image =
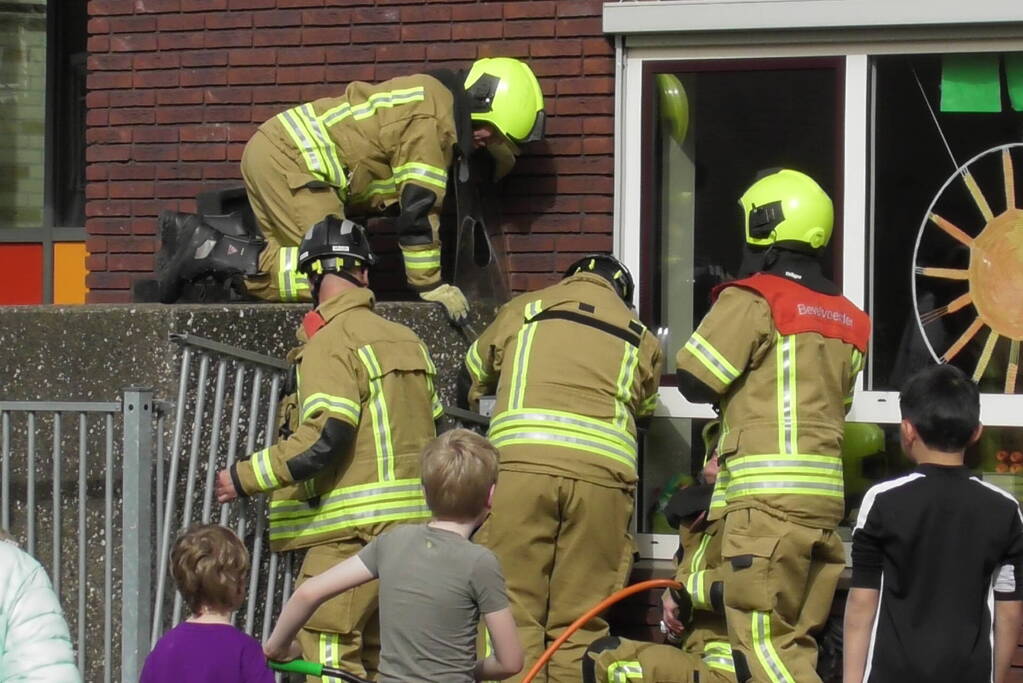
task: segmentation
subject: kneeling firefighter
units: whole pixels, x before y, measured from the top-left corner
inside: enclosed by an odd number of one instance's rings
[[[833,202],[811,177],[788,169],[766,171],[742,196],[747,250],[744,270],[751,276],[715,287],[713,306],[677,356],[679,389],[689,401],[719,403],[723,427],[719,448],[721,467],[709,518],[723,518],[722,571],[725,613],[737,680],[782,683],[820,681],[814,667],[818,652],[811,633],[826,622],[845,555],[835,528],[844,515],[841,449],[845,414],[851,403],[855,379],[862,368],[871,322],[822,272],[820,255],[833,233]]]
[[[544,124],[543,97],[536,77],[524,62],[509,58],[478,59],[467,73],[447,70],[395,78],[376,85],[353,81],[340,97],[324,98],[289,109],[264,122],[247,143],[241,161],[242,175],[260,235],[227,235],[197,216],[166,213],[160,221],[178,226],[178,235],[158,275],[160,301],[175,301],[183,284],[208,275],[237,282],[247,295],[270,301],[309,300],[309,283],[298,270],[298,245],[304,233],[325,215],[386,215],[394,218],[408,283],[424,300],[442,303],[452,320],[462,320],[468,312],[465,297],[457,287],[442,282],[439,216],[449,181],[448,168],[458,159],[455,183],[468,183],[468,156],[476,149],[486,149],[494,159],[497,178],[511,170],[521,145],[542,138]]]

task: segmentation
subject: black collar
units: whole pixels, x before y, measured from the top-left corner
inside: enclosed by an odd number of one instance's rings
[[[745,278],[759,272],[786,278],[811,290],[826,295],[833,296],[841,294],[841,289],[823,274],[821,264],[817,256],[781,247],[775,246],[764,250],[746,247],[739,279]]]

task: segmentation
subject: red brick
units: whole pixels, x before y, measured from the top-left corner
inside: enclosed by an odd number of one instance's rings
[[[154,256],[151,254],[108,254],[107,258],[109,271],[119,272],[128,271],[139,272],[153,271],[154,266]]]
[[[110,33],[117,34],[147,32],[155,31],[157,26],[157,21],[155,17],[149,16],[126,16],[124,17],[114,17],[109,20]]]
[[[134,12],[133,0],[90,0],[88,4],[88,12],[89,16],[108,15],[131,14]]]
[[[107,176],[107,166],[105,165],[91,164],[93,165],[87,165],[85,171],[85,176],[88,181],[96,181],[105,180]]]
[[[603,33],[601,16],[594,16],[594,17],[567,19],[561,19],[557,21],[557,35],[560,37],[575,36],[597,36]]]
[[[586,16],[591,17],[595,16],[597,17],[601,16],[602,10],[602,0],[559,0],[557,11],[559,17],[581,17]]]
[[[584,58],[583,65],[583,72],[587,75],[606,75],[613,74],[614,70],[614,64],[613,59],[602,57],[594,57],[592,58]]]
[[[566,158],[556,159],[555,168],[557,173],[570,174],[611,174],[613,171],[613,159],[610,157],[581,157],[577,158]]]
[[[134,9],[137,14],[149,12],[153,13],[179,12],[180,8],[180,0],[135,0]]]
[[[396,24],[400,22],[400,11],[396,8],[363,8],[355,9],[352,13],[352,23],[359,24],[373,24],[377,25],[388,24]]]
[[[156,177],[160,180],[175,180],[192,179],[197,180],[202,178],[203,174],[203,165],[191,163],[166,163],[156,166]]]
[[[204,33],[198,32],[180,32],[174,33],[158,34],[157,41],[160,50],[178,50],[189,49],[196,50],[204,47]]]
[[[235,30],[227,30],[223,31],[212,31],[204,33],[204,39],[203,43],[206,48],[236,48],[249,46],[253,44],[253,33],[249,31]]]
[[[561,277],[555,274],[527,274],[512,273],[509,278],[509,283],[511,287],[516,294],[528,291],[532,291],[546,287],[555,284]]]
[[[308,65],[304,66],[284,67],[277,68],[277,82],[282,84],[309,83],[319,82],[323,81],[325,68],[323,65]]]
[[[578,97],[560,98],[555,102],[554,113],[558,115],[609,114],[613,114],[613,108],[614,102],[612,97],[586,96],[588,97]]]
[[[614,44],[607,38],[585,38],[583,41],[583,53],[590,57],[597,56],[610,56],[614,54]],[[559,36],[564,35],[559,32]]]
[[[357,28],[352,32],[351,41],[354,43],[373,43],[380,44],[391,43],[399,41],[400,33],[398,25],[393,24],[389,25],[369,25]]]
[[[203,112],[201,108],[191,107],[162,107],[157,109],[156,116],[157,123],[179,123],[198,122],[202,121]]]
[[[409,62],[413,61],[420,62],[425,60],[426,52],[426,47],[421,45],[412,45],[395,44],[391,45],[381,45],[376,50],[376,57],[379,62]]]
[[[374,61],[374,51],[372,47],[366,46],[337,45],[325,47],[325,51],[328,64],[333,64],[346,65],[370,62]]]
[[[530,20],[528,21],[507,21],[504,25],[504,36],[508,38],[530,37],[532,38],[553,37],[555,34],[555,22],[552,20]]]
[[[136,88],[151,88],[174,87],[179,86],[179,72],[174,70],[155,70],[151,71],[138,71],[134,72],[133,85]]]
[[[501,23],[466,23],[455,23],[452,28],[452,38],[455,40],[472,40],[477,41],[497,39],[503,35]]]
[[[163,125],[164,126],[158,126],[139,128],[135,128],[132,133],[132,138],[135,143],[173,143],[178,141],[178,132],[177,128]]]
[[[474,60],[477,55],[477,51],[476,46],[470,43],[443,43],[427,46],[427,58],[432,61],[455,60]]]
[[[198,51],[196,52],[185,52],[181,54],[181,67],[225,67],[228,63],[228,54],[222,51]]]
[[[202,165],[203,177],[208,180],[215,179],[217,180],[226,179],[236,180],[241,178],[240,173],[239,165],[235,163],[222,163],[218,164],[206,163]]]
[[[541,78],[545,76],[566,76],[581,74],[582,60],[577,58],[557,58],[553,59],[539,59],[530,61],[530,66],[536,75]]]
[[[613,194],[613,181],[611,176],[572,176],[565,175],[556,177],[555,184],[556,192],[570,194],[594,194],[609,195]]]
[[[555,250],[555,239],[551,237],[547,237],[530,235],[509,235],[506,237],[508,250],[521,253],[536,252],[550,252]]]
[[[205,24],[206,28],[211,30],[226,29],[251,28],[253,24],[253,14],[246,12],[232,12],[228,13],[222,13],[210,14],[205,16]]]
[[[191,181],[168,182],[164,181],[156,184],[154,196],[158,198],[193,198],[201,191],[205,189],[202,183]]]
[[[103,143],[109,144],[128,143],[132,142],[132,132],[130,128],[123,127],[111,128],[89,127],[86,131],[86,144]]]
[[[267,84],[274,83],[276,79],[276,69],[269,67],[239,67],[228,70],[228,77],[229,83],[233,85],[242,84]]]
[[[583,129],[583,133],[587,135],[613,134],[614,130],[614,122],[612,117],[593,117],[585,119]]]
[[[323,47],[293,47],[285,50],[282,50],[277,63],[281,65],[314,64],[322,64],[325,60],[325,51]]]
[[[101,271],[106,271],[107,267],[106,254],[89,254],[86,259],[86,270],[92,272]]]
[[[103,54],[99,55],[93,55],[88,58],[88,67],[90,71],[123,70],[127,70],[132,68],[132,56],[123,54]]]
[[[103,110],[89,110],[86,114],[86,124],[89,126],[104,126],[108,124],[108,112]]]
[[[551,138],[546,141],[547,152],[551,155],[557,156],[580,155],[582,149],[581,144],[582,138],[578,137]]]
[[[88,183],[85,189],[85,196],[87,200],[106,199],[107,197],[107,183]]]
[[[155,250],[155,244],[153,240],[139,237],[120,237],[114,236],[105,238],[106,246],[106,251],[113,253],[153,253]]]
[[[502,7],[501,3],[491,2],[490,3],[456,6],[452,8],[452,21],[456,23],[467,22],[476,22],[490,20],[501,19],[502,15]]]
[[[165,202],[153,199],[144,200],[138,199],[130,200],[132,215],[137,218],[144,216],[156,216],[162,211],[168,208]],[[132,231],[135,232],[133,220]]]
[[[451,40],[451,28],[449,24],[413,24],[403,26],[401,30],[401,37],[402,41],[411,42],[434,42]]]
[[[131,278],[125,273],[95,272],[89,272],[86,277],[86,285],[90,290],[121,289],[127,290],[131,285]],[[90,291],[89,296],[91,301],[97,301],[93,297],[98,296],[98,292]]]
[[[129,303],[132,301],[130,291],[119,289],[97,289],[88,291],[86,295],[86,303],[91,304],[106,304]]]
[[[155,217],[164,210],[171,209],[190,212],[195,212],[195,199],[187,200],[190,205],[186,208],[181,207],[183,201],[178,201],[176,206],[169,206],[157,202],[155,210],[151,217],[138,217],[131,220],[129,224],[130,232],[135,235],[155,235],[157,222]],[[150,239],[150,242],[155,245],[155,240]]]
[[[131,216],[131,204],[127,201],[107,201],[105,202],[88,202],[86,206],[86,217],[92,217]]]
[[[93,91],[86,94],[86,107],[89,109],[95,109],[109,106],[110,94],[108,91]]]
[[[535,272],[550,273],[554,268],[554,254],[550,253],[531,253],[527,254],[510,254],[508,257],[509,270],[513,272]]]
[[[245,66],[268,65],[276,64],[277,56],[277,50],[272,48],[261,48],[263,49],[240,50],[232,50],[229,54],[229,64],[232,66]]]
[[[251,120],[250,109],[248,106],[234,105],[217,105],[205,107],[205,119],[210,122],[247,122]]]
[[[119,88],[128,88],[132,87],[132,72],[98,72],[87,75],[87,87],[92,90]]]
[[[102,35],[104,36],[90,36],[87,41],[87,51],[91,54],[102,53],[110,50],[110,40],[109,36]]]
[[[556,2],[551,1],[538,1],[535,0],[527,2],[505,2],[503,10],[504,18],[509,19],[555,17]]]
[[[604,215],[591,215],[583,217],[582,222],[582,228],[583,232],[592,233],[611,233],[613,229],[613,216],[609,214]]]
[[[102,237],[98,237],[88,236],[85,241],[85,246],[88,253],[96,253],[105,252],[107,249],[107,242],[108,238]]]
[[[319,7],[323,6],[324,0],[278,0],[278,7],[283,8],[289,8],[296,7],[300,8],[311,7]]]
[[[259,28],[275,27],[298,26],[302,24],[303,13],[298,10],[278,10],[271,12],[257,13],[253,15],[253,26]]]
[[[138,54],[133,57],[133,68],[137,70],[156,69],[171,69],[179,67],[179,56],[174,53],[162,52],[158,53]]]
[[[181,11],[185,12],[198,11],[214,11],[227,9],[227,0],[181,0]]]
[[[298,103],[301,96],[301,90],[299,86],[290,86],[265,85],[261,86],[255,86],[249,89],[254,103],[260,104],[275,103],[291,104]]]
[[[343,92],[344,85],[333,83],[320,83],[316,84],[309,84],[302,86],[298,97],[280,107],[280,110],[301,102],[308,102],[325,97],[337,97]]]
[[[87,23],[87,34],[108,34],[110,31],[110,21],[106,18],[91,18]]]
[[[153,196],[153,182],[144,182],[134,181],[132,182],[112,182],[108,184],[109,194],[110,198],[115,199],[148,198]]]
[[[326,26],[335,27],[350,24],[352,18],[351,11],[346,9],[322,9],[320,10],[307,10],[302,13],[302,24],[306,26]]]
[[[202,30],[205,24],[203,15],[162,15],[157,18],[157,27],[159,31],[189,31]]]
[[[582,54],[582,41],[579,39],[562,39],[558,40],[536,41],[532,43],[530,51],[531,56],[536,57],[555,57],[574,56]]]
[[[240,143],[238,144],[229,144],[227,150],[227,159],[236,162],[240,162],[243,154],[245,145]]]
[[[302,43],[306,45],[329,45],[344,44],[350,42],[351,33],[351,29],[346,27],[328,28],[324,27],[318,28],[309,28],[307,27],[302,29]]]
[[[157,49],[157,40],[155,35],[151,34],[131,34],[127,35],[115,35],[110,38],[110,49],[115,52],[138,52],[153,51]]]
[[[301,29],[293,28],[286,29],[266,29],[256,32],[253,37],[253,43],[256,47],[267,46],[291,46],[301,44],[302,34]]]
[[[609,137],[588,137],[583,139],[583,147],[582,152],[586,155],[590,155],[613,154],[614,150],[614,145],[613,138]]]
[[[449,22],[452,17],[452,11],[450,7],[442,6],[421,5],[400,8],[400,19],[403,24],[422,22]]]
[[[158,105],[174,105],[201,104],[203,101],[203,92],[200,90],[187,90],[176,89],[172,90],[159,90],[156,92]]]
[[[241,124],[227,124],[228,136],[228,140],[232,142],[247,142],[256,131],[258,125],[253,123]]]
[[[248,9],[273,9],[276,5],[276,0],[229,0],[229,10]]]
[[[352,64],[344,66],[328,66],[326,70],[326,79],[329,83],[346,84],[355,81],[361,81],[372,82],[378,80],[376,74],[376,67],[372,64]]]
[[[151,124],[155,122],[154,110],[151,108],[142,108],[140,109],[115,109],[110,112],[110,125],[136,125]]]
[[[580,78],[560,79],[557,83],[557,91],[558,95],[602,94],[609,95],[613,95],[614,85],[614,78],[601,78],[589,77],[587,78]]]
[[[190,125],[180,127],[179,134],[181,142],[225,142],[227,139],[227,128],[221,125]]]
[[[582,133],[583,124],[581,119],[564,117],[549,117],[546,122],[546,133],[548,136],[557,135],[576,135]],[[550,107],[550,102],[545,106]]]
[[[180,72],[180,85],[183,87],[195,87],[225,85],[227,84],[227,70],[222,68],[209,68],[205,69],[185,69]]]
[[[138,161],[176,161],[178,158],[178,145],[176,144],[137,144],[133,146],[132,157]],[[157,117],[159,121],[159,112]]]
[[[233,87],[208,88],[204,89],[204,102],[208,104],[249,104],[252,100],[252,93],[249,88]]]
[[[277,104],[278,105],[256,105],[251,107],[249,116],[244,119],[232,119],[228,122],[241,123],[239,122],[257,123],[261,124],[279,113],[283,110],[290,107]],[[317,87],[331,90],[335,93],[337,86],[331,86],[326,84],[322,84]],[[317,97],[309,98],[301,97],[301,101],[309,101]],[[291,104],[298,104],[297,102]]]
[[[109,179],[113,181],[118,180],[154,179],[155,175],[155,166],[151,164],[128,163],[126,164],[109,164]]]

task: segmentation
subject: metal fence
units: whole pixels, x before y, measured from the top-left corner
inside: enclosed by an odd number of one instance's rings
[[[77,663],[86,681],[111,681],[130,667],[138,652],[130,634],[137,624],[137,596],[143,595],[152,572],[149,529],[146,514],[153,479],[144,473],[161,443],[152,436],[163,432],[164,415],[147,389],[127,389],[119,402],[44,402],[0,401],[0,526],[10,531],[26,551],[37,557],[46,568],[66,614],[77,655]]]

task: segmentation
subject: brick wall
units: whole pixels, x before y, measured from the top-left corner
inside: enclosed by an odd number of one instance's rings
[[[503,184],[500,223],[506,237],[512,289],[519,291],[549,284],[579,253],[610,248],[612,224],[613,45],[601,32],[600,0],[449,1],[397,0],[90,0],[87,118],[87,219],[90,302],[128,302],[132,281],[153,271],[156,217],[162,209],[194,210],[194,197],[201,189],[240,182],[239,161],[244,143],[260,123],[288,106],[340,92],[350,80],[377,81],[430,68],[463,68],[480,56],[509,56],[527,59],[541,81],[548,115],[547,140],[532,146]]]

